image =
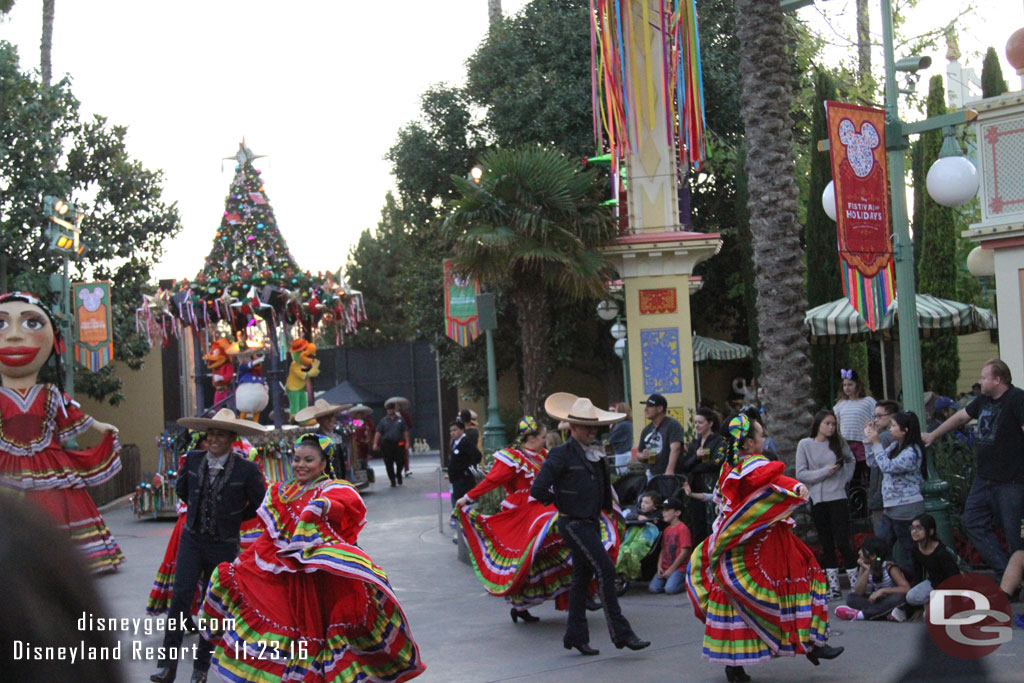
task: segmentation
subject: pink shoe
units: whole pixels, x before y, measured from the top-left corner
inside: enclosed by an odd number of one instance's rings
[[[840,606],[836,608],[835,613],[838,618],[845,620],[862,620],[864,617],[862,611],[846,606]]]

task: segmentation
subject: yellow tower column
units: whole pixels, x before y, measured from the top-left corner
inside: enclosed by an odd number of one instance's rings
[[[670,413],[686,425],[688,409],[696,408],[689,296],[693,271],[697,264],[717,253],[722,244],[718,233],[696,233],[683,231],[679,218],[677,154],[668,141],[675,138],[667,132],[662,88],[663,42],[658,22],[646,21],[661,11],[657,0],[629,0],[634,26],[647,28],[635,31],[630,67],[634,92],[629,100],[636,103],[637,136],[635,152],[626,158],[628,206],[619,208],[628,212],[628,231],[605,250],[617,268],[624,286],[632,407],[639,423],[643,403],[651,392],[666,395]]]

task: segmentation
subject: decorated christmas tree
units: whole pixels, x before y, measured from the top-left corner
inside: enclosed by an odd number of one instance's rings
[[[235,158],[238,162],[219,228],[215,236],[213,246],[200,273],[196,276],[196,283],[204,287],[207,295],[220,296],[226,288],[235,299],[245,296],[251,286],[271,285],[291,290],[308,288],[315,282],[311,274],[300,271],[279,228],[265,190],[260,170],[253,167],[253,160],[258,157],[242,141]]]
[[[201,325],[226,319],[235,327],[244,325],[253,313],[265,314],[269,306],[286,324],[302,326],[297,335],[310,339],[318,334],[339,344],[343,333],[355,333],[358,322],[366,320],[361,294],[346,287],[330,273],[317,275],[301,270],[291,254],[277,223],[263,183],[261,171],[252,165],[257,156],[248,148],[243,140],[235,157],[237,164],[221,221],[203,268],[192,283],[183,283],[187,293],[174,297],[171,313],[189,324]]]

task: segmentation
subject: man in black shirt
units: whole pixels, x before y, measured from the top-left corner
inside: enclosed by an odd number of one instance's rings
[[[188,506],[186,522],[181,534],[176,562],[169,623],[187,623],[196,588],[201,579],[204,587],[217,564],[233,561],[238,553],[241,522],[255,517],[265,493],[265,483],[258,466],[230,449],[238,435],[254,435],[265,431],[258,423],[237,419],[231,409],[220,409],[212,418],[183,418],[177,421],[180,426],[206,432],[206,450],[189,451],[177,476],[176,493]],[[169,655],[158,662],[159,670],[149,678],[156,683],[170,683],[174,681],[184,633],[180,628],[167,628],[163,642],[164,652]],[[191,683],[206,683],[212,655],[212,645],[202,637],[195,651],[196,655]]]
[[[684,437],[684,430],[678,421],[667,415],[667,400],[662,394],[651,394],[645,403],[645,416],[650,422],[641,432],[638,448],[643,459],[648,459],[650,475],[676,474],[681,461]],[[653,452],[655,461],[651,464],[647,456]]]
[[[980,382],[982,394],[965,408],[958,411],[931,432],[921,435],[927,447],[937,439],[973,419],[977,420],[975,444],[977,460],[976,476],[966,501],[962,519],[969,539],[987,565],[997,572],[1002,573],[1007,565],[1007,555],[1003,553],[992,528],[993,519],[1002,530],[1010,553],[1023,549],[1020,531],[1021,520],[1024,515],[1024,390],[1012,385],[1009,367],[997,357],[987,362],[982,371]]]
[[[392,398],[385,406],[386,414],[377,425],[372,449],[381,453],[389,480],[392,488],[403,483],[402,473],[405,451],[409,443],[409,435],[408,428],[401,416],[397,414],[398,405]]]
[[[643,649],[651,644],[638,638],[621,611],[615,589],[615,566],[601,540],[601,513],[613,511],[613,494],[603,448],[595,442],[598,427],[621,421],[626,415],[596,409],[590,400],[561,392],[549,396],[545,403],[545,410],[552,418],[569,422],[571,438],[550,451],[533,483],[530,494],[544,504],[554,503],[558,511],[559,531],[571,551],[573,569],[569,597],[569,614],[563,644],[566,649],[576,648],[583,655],[598,655],[599,651],[590,647],[586,613],[586,603],[591,582],[596,576],[612,641],[617,648]]]

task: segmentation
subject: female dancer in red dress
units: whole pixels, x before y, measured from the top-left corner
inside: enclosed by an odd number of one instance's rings
[[[517,447],[508,447],[493,454],[494,461],[485,479],[456,502],[471,559],[479,579],[490,594],[503,597],[511,606],[510,614],[513,621],[537,622],[539,618],[529,613],[527,609],[555,597],[557,609],[566,609],[572,570],[569,561],[570,551],[558,531],[556,508],[552,505],[544,505],[529,496],[530,487],[546,456],[543,446],[547,429],[528,415],[519,421]],[[483,515],[467,506],[497,487],[504,487],[507,492],[500,513]],[[617,551],[620,535],[615,520],[603,517],[602,540],[613,555]]]
[[[765,433],[760,423],[740,414],[728,421],[727,436],[733,442],[728,459],[723,463],[713,500],[721,507],[711,535],[694,550],[688,569],[687,587],[696,616],[705,623],[703,659],[725,664],[728,681],[750,681],[742,665],[761,662],[776,656],[805,654],[812,663],[837,657],[844,649],[828,646],[828,603],[826,579],[812,552],[792,532],[791,512],[805,503],[810,495],[805,485],[782,474],[785,466],[761,456]]]
[[[294,480],[271,485],[258,515],[264,527],[263,535],[231,564],[221,564],[212,576],[200,617],[204,636],[217,645],[213,663],[226,681],[287,681],[349,683],[353,681],[400,682],[416,677],[425,669],[404,614],[385,575],[355,543],[365,520],[365,507],[355,488],[346,481],[327,478],[325,471],[335,445],[329,438],[309,433],[296,442],[292,465]]]
[[[85,556],[91,571],[113,571],[125,558],[85,488],[106,482],[121,469],[115,426],[99,422],[81,412],[76,404],[54,385],[37,383],[39,371],[50,357],[56,357],[59,375],[63,340],[48,311],[37,297],[26,293],[14,292],[0,295],[0,430],[0,486],[22,492],[26,499],[44,509],[58,527],[66,531]],[[84,450],[65,450],[61,444],[91,428],[105,435],[95,448]]]

